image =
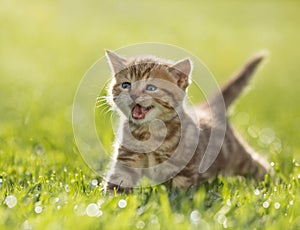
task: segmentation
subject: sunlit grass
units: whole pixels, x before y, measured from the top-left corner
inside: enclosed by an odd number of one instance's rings
[[[159,229],[297,229],[300,225],[300,188],[300,152],[299,141],[300,109],[298,105],[299,84],[299,54],[298,43],[300,39],[299,24],[299,3],[295,1],[212,1],[208,2],[190,1],[138,1],[115,2],[111,1],[90,1],[86,4],[75,1],[13,1],[3,0],[0,4],[0,175],[0,229],[132,229],[136,228]],[[261,49],[268,49],[271,55],[269,60],[258,72],[252,82],[252,90],[238,101],[230,111],[230,118],[240,133],[255,149],[268,158],[275,174],[260,183],[242,178],[219,178],[211,182],[200,185],[187,192],[169,191],[161,186],[139,189],[130,195],[108,196],[103,195],[100,177],[92,172],[83,161],[75,145],[72,130],[72,105],[75,92],[80,80],[86,71],[95,61],[104,55],[104,48],[115,49],[132,43],[148,41],[170,43],[190,50],[203,61],[214,74],[218,82],[222,82],[252,54]],[[107,135],[100,130],[106,149],[110,148],[113,133],[109,130]],[[102,127],[106,119],[97,124]]]

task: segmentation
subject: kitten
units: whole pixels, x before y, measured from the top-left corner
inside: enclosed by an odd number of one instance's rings
[[[250,175],[259,180],[263,179],[269,168],[267,162],[251,149],[231,127],[225,116],[225,111],[239,95],[257,66],[263,59],[265,55],[258,54],[248,62],[242,68],[222,90],[222,95],[217,95],[209,101],[193,108],[197,116],[196,121],[190,109],[186,108],[185,101],[186,91],[190,83],[190,77],[192,70],[192,62],[188,59],[184,59],[177,62],[146,56],[126,58],[109,51],[105,51],[113,74],[109,92],[112,99],[110,102],[114,109],[118,111],[121,118],[119,134],[115,144],[115,153],[106,176],[107,181],[105,185],[106,190],[111,191],[115,189],[119,192],[135,187],[143,177],[147,177],[154,183],[162,183],[168,181],[176,188],[188,188],[198,183],[214,177],[219,174],[228,175],[235,174],[245,176]],[[205,153],[210,141],[213,146],[221,145],[215,160],[212,156],[205,157]],[[214,160],[208,169],[201,170],[201,160],[205,161],[211,157]],[[225,137],[221,136],[222,117],[225,117],[224,123],[224,131]],[[214,140],[209,140],[213,130],[218,130]],[[222,111],[222,100],[224,105]]]

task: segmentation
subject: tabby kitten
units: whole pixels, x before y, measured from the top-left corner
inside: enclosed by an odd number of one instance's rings
[[[111,98],[110,103],[114,109],[118,111],[121,118],[119,132],[115,145],[115,153],[106,176],[107,181],[105,186],[106,190],[111,191],[115,189],[119,192],[135,187],[143,177],[147,177],[154,183],[162,183],[167,181],[177,188],[188,188],[198,183],[214,177],[219,174],[228,175],[235,174],[245,176],[250,175],[260,180],[263,179],[268,170],[268,163],[251,149],[232,128],[225,118],[224,122],[225,126],[224,132],[225,136],[218,135],[214,140],[209,140],[213,129],[219,129],[222,115],[225,116],[225,109],[229,107],[245,86],[253,72],[264,56],[260,54],[251,59],[222,90],[222,100],[216,100],[217,96],[209,101],[193,108],[194,110],[187,108],[185,103],[186,91],[189,85],[192,66],[190,59],[184,59],[177,62],[146,56],[126,58],[109,51],[105,51],[112,71],[113,76],[109,92]],[[206,171],[199,171],[199,167],[210,141],[215,145],[221,143],[217,157]],[[218,101],[224,102],[225,107],[223,111]],[[192,111],[196,111],[195,115]]]

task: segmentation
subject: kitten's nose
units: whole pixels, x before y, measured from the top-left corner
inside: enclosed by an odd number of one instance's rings
[[[131,93],[130,96],[133,100],[136,100],[139,96],[137,94],[133,93]]]

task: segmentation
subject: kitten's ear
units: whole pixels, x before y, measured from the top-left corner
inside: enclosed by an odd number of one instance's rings
[[[177,79],[177,85],[181,88],[185,90],[188,87],[189,83],[189,76],[192,70],[192,64],[190,59],[188,58],[187,58],[177,62],[170,67],[169,66],[169,70]]]
[[[126,68],[126,59],[125,59],[121,57],[115,53],[111,51],[107,50],[106,51],[106,56],[108,60],[110,66],[113,73],[115,74]]]

